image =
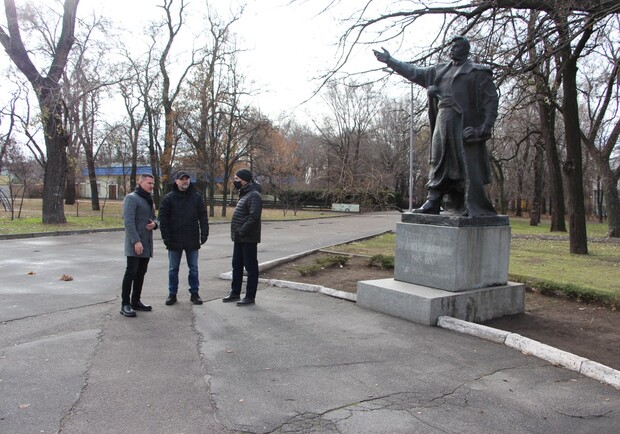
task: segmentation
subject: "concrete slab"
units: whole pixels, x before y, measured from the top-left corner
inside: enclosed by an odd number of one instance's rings
[[[467,321],[480,322],[506,315],[524,312],[524,285],[510,282],[506,285],[462,291],[457,293],[399,281],[395,279],[378,279],[358,282],[357,303],[362,307],[421,324],[430,325],[436,325],[439,316],[449,316]]]

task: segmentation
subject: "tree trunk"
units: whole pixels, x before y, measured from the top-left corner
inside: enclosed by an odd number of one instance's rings
[[[608,227],[608,237],[620,238],[620,199],[617,186],[618,178],[609,173],[603,175],[603,187],[607,207]]]
[[[89,141],[84,141],[84,152],[86,160],[87,168],[88,175],[91,194],[91,207],[94,212],[100,210],[98,186],[96,176],[94,156],[92,146]]]
[[[76,177],[73,168],[68,168],[66,182],[64,200],[66,205],[75,205],[77,197],[76,182]]]
[[[522,217],[523,215],[523,210],[522,203],[523,199],[522,195],[523,189],[523,174],[522,170],[519,170],[517,174],[517,188],[516,207],[516,211],[515,215],[518,217]]]
[[[506,197],[505,188],[505,178],[501,164],[495,160],[492,160],[493,176],[495,181],[494,184],[498,186],[499,192],[499,214],[503,215],[507,215],[508,206],[508,202]]]
[[[78,156],[76,150],[75,145],[69,145],[67,148],[67,173],[65,189],[65,193],[64,200],[66,205],[75,205],[77,197],[76,182],[77,184],[77,177],[76,175],[77,169],[76,165],[78,160]]]
[[[603,207],[604,205],[604,194],[602,190],[601,180],[600,176],[597,176],[596,185],[595,196],[595,200],[596,214],[598,218],[598,223],[603,223],[604,219]]]
[[[530,212],[530,226],[536,226],[540,223],[541,207],[543,183],[543,179],[544,151],[542,146],[538,145],[536,147],[534,166],[534,189],[532,199],[532,206]]]
[[[67,144],[69,139],[63,131],[58,131],[56,116],[50,115],[45,117],[44,124],[45,141],[47,149],[47,159],[44,174],[44,183],[42,213],[42,223],[47,224],[66,224],[66,219],[64,209],[64,194],[65,190],[67,161],[66,152]],[[55,113],[55,107],[45,106],[41,104],[42,111],[49,113]]]
[[[542,101],[538,101],[538,110],[544,145],[551,192],[550,199],[550,211],[551,219],[550,232],[566,232],[566,227],[564,218],[565,214],[564,195],[562,175],[560,162],[555,135],[555,109]]]
[[[569,232],[570,252],[576,254],[588,254],[583,179],[583,168],[580,125],[579,120],[579,114],[577,86],[577,66],[575,57],[565,58],[565,66],[562,83],[564,94],[563,111],[564,117],[566,152],[566,161],[564,165],[564,172],[567,176],[569,213]]]

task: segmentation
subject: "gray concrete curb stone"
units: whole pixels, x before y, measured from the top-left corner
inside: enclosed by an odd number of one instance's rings
[[[620,391],[620,371],[587,359],[522,336],[518,334],[501,331],[482,325],[468,322],[451,317],[441,316],[438,320],[437,326],[450,330],[471,335],[505,345],[518,350],[525,354],[532,355],[557,366],[561,366],[579,373],[585,376],[610,385]]]

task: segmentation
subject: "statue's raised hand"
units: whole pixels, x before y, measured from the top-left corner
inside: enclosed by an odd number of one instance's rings
[[[373,49],[373,54],[374,54],[377,60],[383,63],[387,63],[388,62],[390,58],[390,54],[386,49],[382,47],[382,51],[374,50]]]

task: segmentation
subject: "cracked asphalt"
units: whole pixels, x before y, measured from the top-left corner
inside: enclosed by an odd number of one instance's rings
[[[155,257],[150,262],[142,299],[155,307],[152,313],[138,312],[137,319],[120,316],[119,290],[125,263],[122,232],[93,233],[0,241],[0,433],[498,433],[503,432],[544,433],[616,433],[620,424],[620,393],[614,388],[498,344],[436,327],[427,327],[359,308],[355,303],[315,293],[261,286],[254,306],[240,307],[219,301],[228,291],[230,282],[218,279],[219,274],[229,270],[232,250],[227,225],[211,225],[210,237],[200,256],[202,307],[189,304],[189,292],[180,291],[178,305],[164,306],[167,290],[167,256],[162,243],[157,241]],[[264,222],[263,241],[259,246],[260,263],[393,229],[401,218],[399,213],[374,213],[329,219],[295,222]],[[74,278],[70,281],[58,280],[64,274]]]

